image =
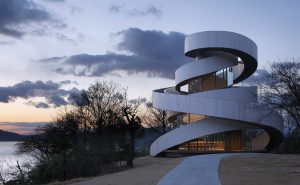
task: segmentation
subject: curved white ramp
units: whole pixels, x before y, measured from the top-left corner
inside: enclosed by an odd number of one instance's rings
[[[250,128],[260,128],[265,130],[268,134],[270,139],[265,149],[271,149],[277,146],[281,142],[283,135],[283,126],[281,116],[276,112],[270,110],[257,107],[257,91],[256,87],[233,87],[233,85],[247,78],[254,73],[257,67],[257,46],[252,40],[242,35],[231,32],[215,31],[201,32],[187,36],[185,42],[185,52],[186,56],[196,58],[196,61],[182,66],[175,71],[175,87],[161,89],[153,91],[153,105],[155,108],[167,110],[175,112],[196,114],[204,116],[208,118],[188,124],[171,131],[160,137],[151,145],[150,154],[154,156],[158,155],[164,151],[188,141],[213,134],[222,133],[229,131],[240,130]],[[183,91],[182,87],[188,84],[188,91]]]

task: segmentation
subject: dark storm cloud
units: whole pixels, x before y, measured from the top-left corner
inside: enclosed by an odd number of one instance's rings
[[[17,26],[23,23],[36,22],[44,21],[50,19],[50,15],[45,11],[37,8],[35,3],[31,1],[25,0],[1,0],[0,3],[0,33],[10,36],[15,37],[21,37],[25,33],[16,27]]]
[[[258,84],[258,82],[263,82],[267,80],[268,79],[268,75],[271,74],[265,69],[257,69],[256,72],[247,79],[240,83],[240,85],[245,86],[257,86]]]
[[[36,93],[35,91],[45,91],[56,90],[59,88],[59,84],[55,83],[51,81],[44,82],[40,81],[35,82],[27,81],[23,81],[23,82],[16,84],[13,86],[4,87],[0,87],[0,102],[8,103],[11,100],[18,97],[25,98],[34,97]]]
[[[80,92],[78,89],[74,88],[70,90],[65,90],[61,88],[62,85],[71,83],[71,81],[64,81],[56,83],[57,82],[47,81],[46,82],[40,81],[33,82],[29,81],[23,81],[23,82],[16,84],[12,86],[4,87],[0,87],[0,102],[5,103],[7,103],[13,101],[17,98],[23,98],[25,99],[37,97],[43,97],[45,98],[47,102],[37,102],[29,101],[27,104],[34,106],[37,108],[43,108],[56,107],[64,105],[66,105],[73,102],[68,100],[71,95],[75,94],[79,94]]]
[[[56,107],[63,105],[67,105],[68,103],[64,98],[58,95],[52,95],[54,96],[50,96],[48,102],[52,104]]]
[[[57,24],[56,27],[59,21],[53,19],[50,13],[43,9],[31,0],[0,0],[0,34],[16,38],[19,38],[23,36],[28,32],[34,33],[38,35],[43,34],[44,27],[41,23],[45,22]]]
[[[185,35],[183,33],[175,32],[163,33],[165,32],[151,30],[146,31],[135,28],[131,28],[115,34],[122,37],[122,41],[115,46],[119,51],[131,53],[127,55],[109,52],[107,54],[99,55],[80,54],[67,57],[56,57],[40,60],[40,62],[48,64],[52,62],[53,70],[62,74],[73,74],[77,76],[101,76],[112,73],[117,70],[122,70],[127,72],[128,74],[145,73],[150,77],[159,77],[171,79],[174,78],[174,73],[177,68],[189,60],[184,55],[184,39]]]
[[[110,6],[110,12],[118,14],[120,13],[131,16],[136,17],[142,17],[150,15],[158,17],[161,17],[162,13],[162,11],[157,7],[153,5],[149,5],[146,7],[142,9],[135,8],[131,9],[127,9],[125,4],[114,4]]]

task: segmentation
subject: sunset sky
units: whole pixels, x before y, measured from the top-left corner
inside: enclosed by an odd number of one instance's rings
[[[236,32],[244,35],[255,41],[258,46],[259,69],[255,75],[265,72],[269,62],[293,58],[298,59],[300,54],[300,1],[296,0],[228,0],[224,1],[218,0],[130,0],[124,1],[94,0],[0,0],[0,129],[26,134],[30,134],[34,128],[52,120],[60,109],[72,102],[70,95],[88,87],[92,83],[97,80],[113,81],[128,89],[130,98],[144,97],[151,100],[151,90],[174,85],[174,73],[177,68],[191,59],[185,58],[183,52],[185,35],[197,32],[211,30],[220,30]]]

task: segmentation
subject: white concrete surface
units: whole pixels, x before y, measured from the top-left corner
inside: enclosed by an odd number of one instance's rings
[[[203,31],[205,32],[200,32],[196,33],[186,36],[185,43],[185,53],[191,52],[191,54],[187,56],[196,57],[196,56],[193,52],[193,51],[205,48],[228,48],[242,51],[250,55],[257,60],[257,46],[252,40],[245,36],[237,33],[225,31]]]
[[[209,154],[205,155],[201,155],[189,157],[183,161],[176,167],[167,174],[159,181],[158,185],[221,185],[219,178],[218,171],[220,160],[224,157],[231,155],[237,155],[235,154]]]
[[[184,65],[178,68],[175,72],[175,82],[176,86],[181,83],[190,79],[214,72],[237,65],[237,59],[233,60],[230,57],[229,59],[225,57],[216,56],[212,56],[204,59],[201,59],[201,63],[200,61],[191,62]]]

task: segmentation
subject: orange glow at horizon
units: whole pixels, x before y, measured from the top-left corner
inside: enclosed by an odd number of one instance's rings
[[[23,99],[18,99],[14,102],[4,103],[0,103],[0,122],[48,122],[53,120],[57,113],[57,109],[53,108],[44,109],[42,108],[36,108],[30,105],[25,104],[27,101]]]
[[[24,135],[32,134],[34,132],[34,128],[31,130],[27,130],[23,128],[21,127],[23,126],[7,125],[0,125],[0,130],[11,132],[19,134]]]

